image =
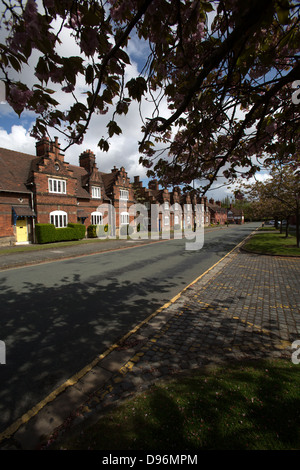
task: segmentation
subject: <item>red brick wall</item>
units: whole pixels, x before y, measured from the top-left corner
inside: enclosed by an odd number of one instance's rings
[[[0,237],[15,236],[15,228],[13,224],[12,211],[12,206],[17,205],[26,205],[31,207],[31,202],[30,195],[26,194],[19,194],[0,192]],[[23,202],[20,201],[23,200]]]
[[[1,203],[0,208],[0,237],[14,236],[14,227],[12,224],[12,211],[11,206],[6,205]]]
[[[34,179],[36,191],[35,198],[35,205],[37,217],[36,222],[39,223],[50,223],[50,212],[58,210],[65,211],[68,215],[68,223],[77,223],[77,200],[75,193],[77,180],[71,177],[66,180],[66,194],[49,193],[48,178],[56,178],[59,176],[54,174],[39,173],[35,172],[34,175]]]

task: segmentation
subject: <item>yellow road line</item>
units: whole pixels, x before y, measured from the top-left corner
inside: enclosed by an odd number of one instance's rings
[[[269,336],[273,333],[272,332],[255,324],[248,321],[244,320],[237,316],[234,316],[233,319],[245,324],[250,327],[252,327],[260,332],[261,332]],[[282,349],[286,349],[289,347],[291,347],[291,342],[286,340],[278,339],[278,343],[277,344],[278,348]]]
[[[5,430],[0,435],[0,442],[11,437],[22,425],[27,423],[32,418],[38,414],[44,407],[55,399],[55,398],[69,387],[74,385],[115,349],[130,336],[138,331],[143,325],[147,323],[161,312],[166,309],[172,304],[178,300],[182,294],[214,268],[234,251],[238,249],[240,245],[244,243],[252,234],[250,234],[210,268],[208,269],[188,285],[168,302],[154,312],[139,324],[122,337],[119,342],[112,345],[103,353],[98,356],[90,363],[66,381],[42,400],[30,410],[23,415]]]

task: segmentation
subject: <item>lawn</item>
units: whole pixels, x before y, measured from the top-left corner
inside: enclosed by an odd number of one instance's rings
[[[103,415],[90,426],[82,425],[67,432],[53,443],[48,445],[48,449],[80,450],[124,450],[163,451],[238,450],[281,450],[300,449],[300,381],[299,366],[288,360],[279,360],[239,363],[221,368],[217,367],[205,370],[198,370],[170,381],[158,382],[149,389]]]
[[[285,234],[278,231],[258,232],[248,240],[243,247],[248,251],[265,254],[280,255],[300,256],[300,248],[297,248],[296,243],[296,238],[294,234],[290,234],[286,239]]]

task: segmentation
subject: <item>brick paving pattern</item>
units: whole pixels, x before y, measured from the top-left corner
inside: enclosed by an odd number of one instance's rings
[[[292,342],[300,339],[300,258],[290,258],[267,256],[246,253],[236,248],[168,304],[160,309],[126,337],[98,362],[88,374],[59,396],[51,403],[15,433],[14,438],[8,442],[5,448],[23,448],[31,449],[39,446],[44,435],[53,440],[73,426],[91,422],[89,418],[96,419],[111,406],[116,405],[142,391],[158,380],[172,378],[177,374],[206,366],[227,364],[231,361],[250,359],[283,358],[290,360],[293,352]],[[72,393],[75,397],[84,394],[81,406],[72,407]],[[56,418],[61,424],[53,425]],[[66,403],[69,410],[66,414]]]
[[[226,259],[223,266],[191,286],[174,302],[161,312],[162,319],[160,324],[156,327],[157,318],[144,325],[128,342],[127,346],[132,348],[133,354],[127,362],[101,389],[97,390],[77,413],[82,416],[104,409],[108,405],[126,398],[148,386],[159,379],[169,377],[173,374],[211,364],[221,364],[233,360],[267,358],[290,358],[293,351],[290,344],[295,340],[300,339],[300,291],[299,287],[300,271],[300,259],[263,256],[236,251]]]

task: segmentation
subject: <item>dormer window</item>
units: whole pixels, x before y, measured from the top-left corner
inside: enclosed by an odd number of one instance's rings
[[[100,187],[92,186],[92,198],[97,199],[101,199],[101,189]]]
[[[123,200],[128,200],[129,198],[129,194],[128,190],[120,190],[120,199]]]
[[[50,178],[48,180],[48,188],[50,193],[57,193],[66,194],[66,182],[65,180]]]

